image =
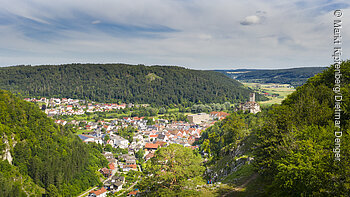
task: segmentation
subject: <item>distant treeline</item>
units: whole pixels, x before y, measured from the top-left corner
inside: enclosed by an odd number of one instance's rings
[[[271,83],[290,84],[294,86],[301,86],[306,82],[308,78],[312,77],[326,69],[326,67],[304,67],[302,68],[281,69],[271,70],[245,69],[229,70],[215,70],[218,72],[223,73],[231,78],[236,79],[243,82],[260,83]]]
[[[236,102],[248,100],[250,91],[242,86],[242,84],[218,72],[193,70],[174,66],[151,66],[137,65],[115,64],[71,64],[67,65],[21,66],[4,67],[0,68],[0,88],[8,90],[15,93],[20,93],[24,96],[47,97],[66,97],[86,99],[102,102],[115,102],[150,103],[159,105],[163,105],[183,103],[213,103]],[[256,100],[262,100],[266,99],[265,97],[258,95]]]

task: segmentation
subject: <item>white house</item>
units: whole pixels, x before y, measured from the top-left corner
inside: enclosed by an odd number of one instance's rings
[[[111,134],[111,141],[113,141],[114,146],[117,147],[121,148],[125,149],[123,148],[128,148],[129,141],[125,139],[120,136]]]

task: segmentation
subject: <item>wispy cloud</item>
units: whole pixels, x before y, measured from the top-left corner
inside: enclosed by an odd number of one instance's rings
[[[102,1],[90,0],[63,0],[54,2],[45,0],[3,0],[0,10],[0,65],[33,64],[48,64],[78,62],[120,62],[131,63],[181,65],[194,68],[208,69],[217,66],[223,68],[231,68],[240,66],[281,67],[326,65],[330,63],[331,40],[332,10],[337,9],[344,9],[344,13],[350,12],[349,5],[346,0],[315,0],[305,1],[295,0],[283,2],[277,0],[265,1],[251,0],[238,2],[227,0],[191,0],[185,1],[163,0],[137,0],[133,1],[111,0]],[[344,41],[350,41],[350,23],[344,19],[343,35]],[[346,45],[343,49],[350,51],[350,47]]]

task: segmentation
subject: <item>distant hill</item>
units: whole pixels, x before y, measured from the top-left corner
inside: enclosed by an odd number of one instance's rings
[[[93,147],[93,144],[86,145],[68,128],[59,126],[34,104],[25,101],[21,99],[17,98],[7,91],[0,90],[0,192],[0,196],[42,196],[43,193],[49,196],[75,196],[90,187],[100,183],[96,171],[103,166],[107,166],[108,162],[98,150]]]
[[[263,70],[257,69],[246,69],[224,70],[214,70],[224,74],[234,79],[238,80],[242,82],[263,83],[273,83],[290,84],[294,86],[301,86],[306,82],[308,78],[312,77],[326,69],[326,67],[301,67],[303,68],[280,69],[273,70],[261,69]]]
[[[117,101],[137,103],[150,103],[161,105],[174,103],[175,104],[187,102],[217,103],[243,101],[248,101],[250,90],[244,88],[242,84],[220,73],[212,71],[205,71],[186,69],[181,67],[169,66],[151,66],[137,65],[115,64],[70,64],[68,65],[20,66],[4,67],[0,68],[0,88],[4,89],[27,96],[46,97],[66,97],[86,99],[102,102],[112,102]],[[265,99],[263,96],[258,95],[257,100]]]

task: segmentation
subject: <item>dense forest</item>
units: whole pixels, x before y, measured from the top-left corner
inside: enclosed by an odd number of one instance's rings
[[[16,93],[20,93],[24,96],[39,97],[65,97],[85,99],[102,102],[115,102],[150,103],[161,105],[184,103],[188,102],[197,103],[223,103],[227,101],[233,103],[240,101],[248,101],[250,90],[244,88],[242,84],[220,73],[209,71],[192,70],[174,66],[151,66],[137,65],[115,64],[71,64],[67,65],[23,66],[4,67],[0,68],[0,88]],[[257,100],[267,99],[257,94]]]
[[[0,151],[2,159],[0,162],[0,196],[27,196],[31,195],[38,196],[45,194],[49,196],[75,196],[89,187],[100,183],[96,172],[99,168],[108,164],[106,160],[99,151],[91,145],[86,145],[75,135],[68,129],[55,124],[53,120],[46,117],[46,114],[40,111],[36,105],[29,103],[17,98],[7,91],[0,90]],[[5,154],[7,151],[11,156]]]
[[[271,83],[290,84],[294,86],[300,86],[304,84],[310,77],[312,77],[326,69],[326,67],[301,67],[303,68],[280,69],[269,70],[259,69],[248,69],[226,70],[215,70],[218,72],[223,73],[231,78],[236,79],[242,82],[259,83]]]

